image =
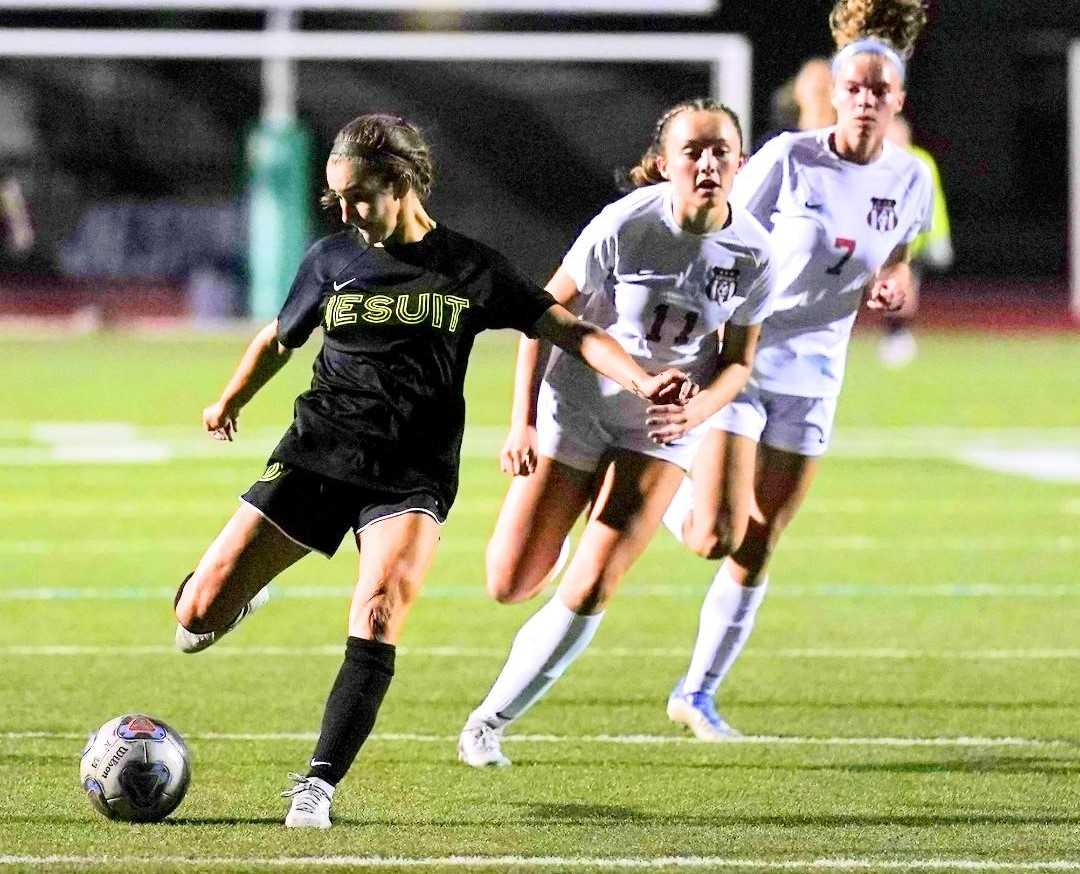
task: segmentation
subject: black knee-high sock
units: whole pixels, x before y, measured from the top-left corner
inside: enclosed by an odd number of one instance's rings
[[[319,737],[308,774],[336,785],[345,775],[372,729],[380,706],[394,674],[395,647],[391,644],[349,636],[346,645],[345,658],[327,700]]]

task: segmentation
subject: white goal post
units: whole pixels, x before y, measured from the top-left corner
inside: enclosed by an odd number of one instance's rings
[[[265,124],[277,135],[289,134],[291,120],[295,118],[296,62],[308,60],[359,61],[534,62],[703,64],[709,68],[710,95],[730,106],[741,118],[746,142],[751,142],[751,45],[743,35],[699,34],[468,32],[393,32],[301,31],[293,29],[290,12],[271,13],[264,31],[52,29],[0,29],[0,57],[19,58],[175,59],[198,60],[254,60],[262,63],[262,112]],[[249,238],[249,255],[251,312],[260,317],[276,313],[308,242],[295,222],[288,221],[297,188],[283,183],[284,190],[267,190],[252,211]],[[275,154],[274,148],[248,149],[252,155]]]
[[[709,67],[711,96],[728,104],[738,113],[748,142],[752,139],[751,88],[752,48],[747,38],[736,34],[665,34],[617,33],[434,32],[266,31],[40,29],[0,29],[0,57],[63,57],[148,59],[287,60],[480,61],[573,62],[647,62],[675,64],[704,64]]]
[[[1070,43],[1068,61],[1068,116],[1069,138],[1069,235],[1070,311],[1074,319],[1080,321],[1080,39]]]
[[[290,11],[407,11],[465,13],[530,13],[553,14],[619,14],[651,16],[690,15],[707,15],[716,12],[719,7],[719,0],[16,0],[0,0],[0,7],[24,10],[66,10],[71,11],[102,10],[118,11],[177,10],[240,11],[286,10]]]

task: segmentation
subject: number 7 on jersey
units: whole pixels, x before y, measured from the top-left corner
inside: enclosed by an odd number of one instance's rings
[[[834,242],[834,247],[845,251],[839,261],[826,269],[827,274],[832,275],[839,275],[844,266],[854,253],[856,246],[856,241],[852,239],[837,237]]]

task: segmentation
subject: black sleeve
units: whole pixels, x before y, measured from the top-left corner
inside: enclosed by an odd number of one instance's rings
[[[327,279],[322,262],[320,247],[317,243],[306,255],[293,282],[287,298],[278,316],[278,340],[285,347],[298,348],[305,342],[320,322],[320,305],[323,287]]]
[[[490,273],[491,288],[485,304],[486,325],[490,329],[513,328],[533,338],[532,328],[540,317],[557,302],[551,294],[528,280],[501,257],[493,261]]]

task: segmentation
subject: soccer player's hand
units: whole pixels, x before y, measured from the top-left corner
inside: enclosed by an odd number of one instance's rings
[[[898,263],[881,269],[875,277],[870,289],[866,304],[868,308],[893,312],[901,310],[913,289],[913,280],[910,265],[905,262]]]
[[[670,368],[652,376],[637,385],[637,392],[639,396],[654,403],[684,403],[691,397],[697,393],[698,388],[686,373],[674,368]]]
[[[505,473],[512,476],[527,476],[535,471],[537,463],[537,432],[534,426],[515,426],[511,427],[500,454],[500,469]]]
[[[656,404],[648,407],[646,413],[646,423],[649,439],[656,444],[662,445],[671,443],[702,423],[708,416],[702,408],[696,393],[683,402],[676,403]]]
[[[221,400],[203,409],[202,419],[205,430],[216,440],[232,442],[238,430],[237,420],[239,411],[232,409]]]

